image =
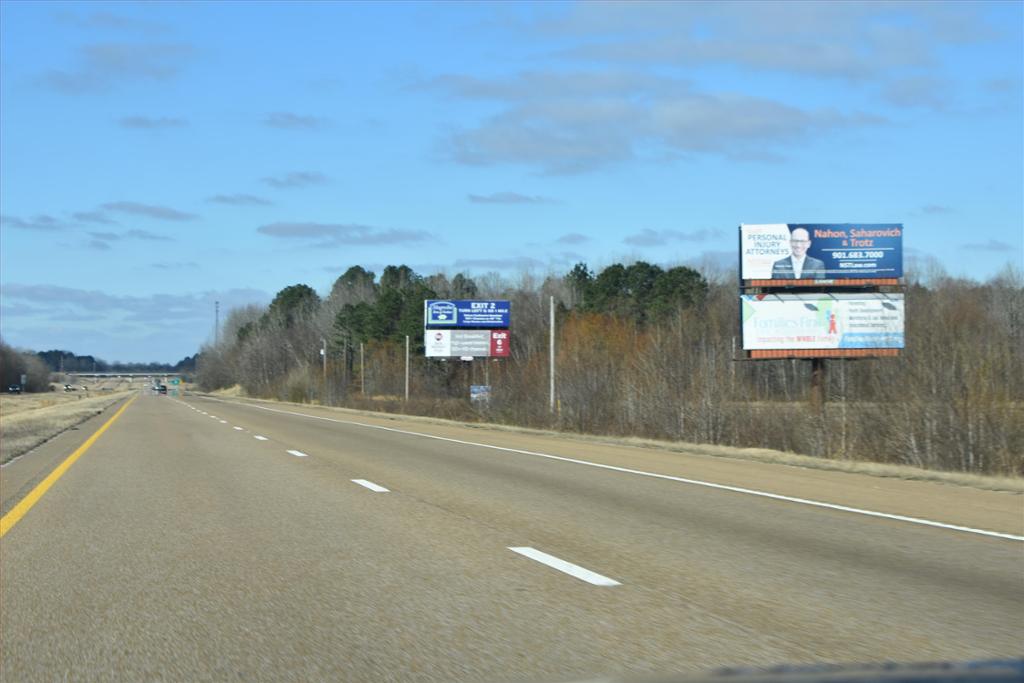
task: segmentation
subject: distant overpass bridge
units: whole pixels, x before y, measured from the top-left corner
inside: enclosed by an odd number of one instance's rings
[[[94,372],[72,371],[64,371],[63,374],[70,375],[81,378],[137,378],[160,377],[181,377],[183,373],[173,372]]]

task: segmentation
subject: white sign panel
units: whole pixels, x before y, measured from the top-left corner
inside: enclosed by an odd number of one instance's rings
[[[489,330],[451,330],[451,355],[458,356],[486,357],[490,355],[490,339],[491,335]]]
[[[844,349],[904,348],[904,299],[902,294],[815,293],[809,294],[741,295],[743,343],[744,350]]]
[[[452,355],[451,350],[451,330],[425,330],[424,337],[425,355],[428,357],[449,357]]]
[[[740,263],[742,279],[771,279],[774,265],[778,260],[790,257],[790,230],[788,224],[769,224],[753,225],[743,224],[740,231]]]
[[[454,329],[448,330],[426,329],[424,335],[425,356],[430,357],[487,357],[497,355],[508,355],[508,330],[497,331],[485,330],[466,330]],[[498,337],[496,341],[491,341],[494,336]]]

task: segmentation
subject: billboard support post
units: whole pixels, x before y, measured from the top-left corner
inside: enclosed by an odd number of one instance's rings
[[[821,412],[824,410],[825,398],[825,387],[827,368],[825,358],[812,358],[811,386],[810,397],[812,408],[817,412]]]
[[[731,349],[730,360],[732,361],[730,364],[730,381],[731,379],[730,391],[735,390],[735,374],[736,366],[735,362],[737,357],[736,348],[736,336],[734,335],[731,339]]]
[[[846,374],[847,364],[845,360],[840,364],[840,381],[841,403],[841,421],[842,425],[841,434],[841,457],[846,459],[847,424],[846,413]]]

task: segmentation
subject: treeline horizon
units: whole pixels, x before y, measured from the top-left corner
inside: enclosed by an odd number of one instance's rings
[[[465,273],[422,275],[403,265],[385,267],[380,275],[356,265],[343,272],[323,298],[305,283],[283,288],[268,306],[253,305],[229,310],[215,344],[206,344],[195,358],[200,389],[208,391],[240,385],[249,396],[590,433],[774,449],[827,458],[906,464],[933,469],[1024,476],[1024,281],[1020,269],[1010,266],[984,283],[950,277],[932,263],[924,274],[910,273],[906,286],[906,348],[898,359],[828,360],[824,404],[816,409],[809,401],[810,363],[802,360],[740,361],[739,305],[736,274],[679,266],[667,268],[639,261],[612,264],[594,272],[581,262],[564,274],[471,277]],[[428,299],[506,299],[512,302],[510,358],[467,362],[423,357],[423,300]],[[550,412],[548,397],[549,298],[556,303],[557,411]],[[469,402],[469,384],[491,384],[490,402],[474,405]],[[406,335],[410,341],[410,401],[404,401]],[[326,369],[319,351],[327,345]]]
[[[70,351],[53,349],[53,350],[34,352],[54,373],[62,371],[66,373],[83,372],[151,372],[155,373],[164,372],[174,372],[179,373],[194,372],[196,355],[186,357],[173,364],[156,362],[124,362],[118,361],[108,362],[90,355],[79,356]]]
[[[45,351],[36,351],[14,348],[0,339],[0,385],[5,389],[11,385],[20,384],[21,376],[26,375],[25,392],[44,392],[50,389],[51,375],[62,371],[66,374],[97,372],[166,373],[191,374],[195,372],[197,355],[188,356],[174,364],[153,362],[143,363],[108,362],[90,355],[78,355],[70,351],[56,349]]]

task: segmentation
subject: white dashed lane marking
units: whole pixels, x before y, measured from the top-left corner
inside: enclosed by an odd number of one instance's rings
[[[612,586],[621,585],[618,581],[604,576],[531,547],[509,547],[508,549],[521,555],[589,583],[598,586]]]
[[[389,492],[389,489],[364,479],[354,479],[350,481],[369,489],[375,492]]]
[[[297,450],[290,449],[286,451],[292,455],[298,457],[308,457],[308,454],[305,453]]]
[[[255,440],[266,441],[268,440],[268,438],[260,435],[254,435]]]

